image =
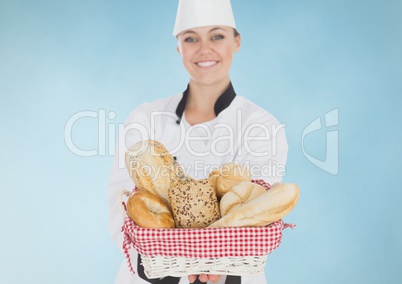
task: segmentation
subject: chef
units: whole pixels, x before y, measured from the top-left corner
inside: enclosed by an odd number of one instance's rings
[[[233,57],[240,49],[241,37],[236,28],[230,0],[179,0],[177,14],[173,34],[177,39],[177,51],[181,56],[183,64],[189,75],[189,82],[184,91],[173,96],[159,99],[153,102],[145,102],[134,109],[126,120],[124,128],[119,135],[118,149],[112,166],[109,183],[109,221],[112,237],[118,247],[122,248],[123,238],[121,230],[123,218],[119,210],[118,196],[122,189],[133,189],[134,184],[125,168],[124,157],[126,149],[140,140],[152,139],[161,142],[189,175],[196,179],[208,178],[209,172],[228,162],[235,162],[248,166],[254,179],[262,179],[271,184],[281,181],[284,174],[288,148],[285,135],[285,127],[277,121],[274,116],[245,97],[236,93],[230,77],[230,69]],[[162,279],[147,279],[140,264],[141,256],[132,249],[131,258],[136,271],[134,275],[130,274],[126,261],[122,263],[115,284],[178,283],[192,283],[263,284],[267,282],[264,273],[251,276],[206,275],[182,277],[166,277]]]

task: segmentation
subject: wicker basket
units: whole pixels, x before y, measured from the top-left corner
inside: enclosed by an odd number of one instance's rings
[[[142,264],[144,267],[144,271],[149,279],[170,276],[178,277],[192,275],[197,275],[205,273],[211,274],[234,275],[241,275],[254,274],[262,272],[264,268],[267,256],[255,257],[232,257],[199,259],[170,257],[146,257],[142,256]]]
[[[145,274],[149,279],[170,276],[180,277],[193,274],[197,275],[202,273],[228,275],[249,275],[263,272],[268,254],[280,246],[282,235],[282,230],[288,227],[294,228],[292,224],[284,224],[281,219],[265,227],[212,228],[190,229],[151,229],[139,227],[130,218],[126,217],[122,229],[124,236],[123,249],[125,253],[130,271],[134,273],[131,262],[129,251],[133,246],[141,256]],[[270,185],[262,181],[252,181],[261,184],[268,190]]]

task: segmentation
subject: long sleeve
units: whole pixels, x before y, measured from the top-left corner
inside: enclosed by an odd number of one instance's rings
[[[109,227],[112,238],[115,242],[118,248],[122,250],[123,236],[121,229],[124,219],[121,213],[118,197],[120,192],[125,189],[130,191],[134,188],[134,184],[125,167],[125,155],[126,149],[135,143],[144,139],[148,139],[149,135],[148,126],[149,124],[147,120],[142,105],[130,114],[124,125],[120,130],[119,137],[117,145],[116,154],[114,158],[110,174],[108,187],[109,207]]]

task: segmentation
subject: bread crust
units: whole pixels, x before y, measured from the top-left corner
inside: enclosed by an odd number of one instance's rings
[[[297,185],[293,183],[279,183],[271,187],[268,191],[240,207],[235,210],[231,210],[228,214],[208,227],[236,227],[259,226],[266,226],[280,219],[289,213],[296,205],[299,199],[299,189]]]
[[[207,179],[197,180],[187,176],[183,176],[173,181],[169,190],[169,196],[170,204],[177,228],[201,228],[206,227],[220,218],[219,208],[219,204],[213,187]]]
[[[130,218],[138,225],[145,228],[174,228],[175,226],[174,220],[168,206],[163,199],[156,195],[152,193],[145,190],[140,190],[131,195],[127,202],[127,213]]]
[[[230,189],[236,185],[243,181],[251,181],[251,174],[248,168],[237,163],[229,163],[225,164],[218,169],[210,172],[209,179],[213,185],[215,189],[217,196],[221,197],[231,190]]]
[[[236,210],[245,204],[263,194],[266,192],[266,189],[260,185],[251,182],[243,181],[231,188],[232,189],[222,197],[220,201],[220,212],[222,217],[226,215],[232,211],[232,210]]]
[[[182,169],[179,164],[175,161],[173,157],[160,142],[153,140],[143,140],[133,145],[126,151],[125,160],[127,169],[137,188],[141,190],[146,190],[163,198],[169,205],[168,192],[171,181],[176,177],[177,173],[181,173]]]

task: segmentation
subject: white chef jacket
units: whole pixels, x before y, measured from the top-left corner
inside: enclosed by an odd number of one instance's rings
[[[189,89],[170,98],[160,99],[150,103],[144,103],[131,112],[120,132],[117,152],[112,167],[109,182],[109,221],[112,237],[118,247],[122,249],[123,237],[121,230],[123,219],[118,202],[118,195],[124,189],[132,190],[135,186],[125,167],[124,159],[126,150],[132,145],[142,140],[152,139],[161,142],[174,157],[188,175],[196,179],[201,179],[209,176],[209,172],[228,162],[237,162],[242,165],[248,166],[254,179],[262,179],[271,184],[281,181],[287,157],[288,148],[285,135],[285,126],[280,124],[270,113],[243,97],[235,94],[231,83],[229,88],[221,95],[215,105],[215,118],[209,121],[191,126],[186,119],[184,109]],[[142,284],[150,283],[138,277],[138,273],[133,275],[129,272],[126,261],[122,262],[115,284]],[[265,275],[262,273],[256,276],[242,276],[241,284],[266,284]],[[134,269],[137,269],[137,253],[132,249],[130,254]],[[189,283],[186,276],[181,278],[180,284]],[[218,284],[224,284],[227,277],[223,276]]]

